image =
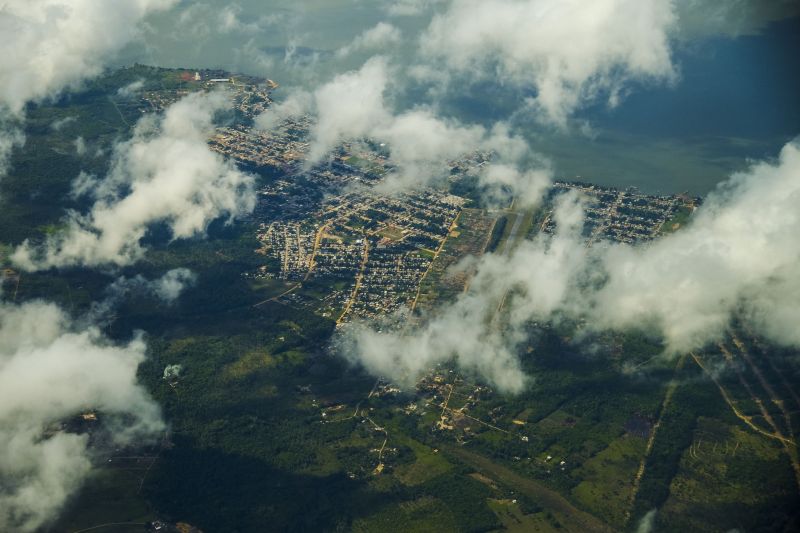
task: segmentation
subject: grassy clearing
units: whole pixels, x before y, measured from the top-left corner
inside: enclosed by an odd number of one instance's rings
[[[536,427],[536,431],[548,435],[556,435],[568,430],[576,425],[579,418],[568,413],[562,409],[558,409],[537,423]]]
[[[5,244],[0,242],[0,266],[4,266],[8,264],[8,258],[13,252],[13,246]]]
[[[277,296],[283,293],[294,285],[294,283],[281,280],[265,278],[258,278],[250,281],[250,288],[260,296],[265,299]]]
[[[506,499],[501,500],[489,499],[489,506],[501,521],[503,526],[504,531],[511,533],[525,533],[534,531],[544,533],[564,531],[563,527],[551,513],[546,512],[540,512],[528,514],[524,514],[520,505]]]
[[[495,247],[495,251],[504,252],[509,244],[508,241],[511,232],[513,228],[516,223],[517,219],[520,215],[516,213],[509,213],[505,215],[506,221],[503,227],[502,232]]]
[[[442,474],[449,472],[452,468],[452,464],[441,454],[433,451],[433,449],[414,440],[409,438],[402,437],[396,442],[408,446],[413,450],[415,457],[415,461],[411,464],[398,467],[395,473],[396,477],[405,485],[413,486],[421,484]]]
[[[533,210],[528,210],[523,212],[520,216],[524,217],[523,218],[518,229],[518,232],[512,246],[517,246],[522,240],[526,239],[527,235],[530,233],[534,223],[535,218],[535,214]]]
[[[368,166],[370,163],[366,160],[354,155],[353,155],[344,160],[349,165],[360,168]]]
[[[671,481],[669,497],[658,514],[658,521],[676,530],[693,531],[723,531],[735,528],[744,531],[759,530],[769,523],[772,531],[790,530],[800,517],[800,503],[789,462],[778,444],[739,425],[731,425],[701,416],[698,421],[693,440],[681,457],[678,474]]]
[[[458,236],[448,238],[420,286],[420,296],[417,307],[421,310],[433,308],[455,297],[464,290],[468,277],[465,273],[452,273],[449,268],[468,255],[479,256],[483,254],[489,240],[494,223],[495,217],[484,210],[476,209],[464,209],[459,216],[458,223]]]
[[[404,236],[401,229],[393,226],[387,226],[379,231],[379,235],[386,237],[394,241],[400,241]]]
[[[664,223],[660,231],[661,235],[675,232],[689,223],[693,211],[691,207],[683,206],[679,208],[677,213],[669,220]]]
[[[625,525],[626,513],[630,500],[633,480],[646,447],[646,439],[625,435],[611,443],[608,447],[587,461],[574,474],[583,479],[571,494],[583,506],[615,527],[621,528]]]
[[[409,502],[405,502],[388,507],[366,518],[356,520],[353,524],[352,531],[359,533],[383,532],[390,531],[419,532],[455,532],[459,530],[456,520],[452,513],[443,502],[435,498],[426,496]]]
[[[263,349],[254,349],[244,354],[241,358],[225,367],[223,371],[224,377],[231,380],[240,380],[260,370],[272,367],[277,363],[276,359],[267,351]]]
[[[597,518],[576,508],[566,500],[563,496],[534,480],[520,475],[512,470],[465,449],[448,446],[446,450],[457,459],[509,487],[513,488],[550,512],[558,522],[562,524],[566,531],[579,531],[583,532],[600,531],[610,531],[610,528]]]
[[[498,247],[508,226],[509,219],[509,215],[504,214],[499,216],[493,228],[489,242],[486,248],[486,252],[494,252]]]

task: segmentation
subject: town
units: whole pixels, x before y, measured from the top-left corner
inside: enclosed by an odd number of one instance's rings
[[[552,187],[554,195],[570,191],[578,191],[586,200],[584,209],[585,217],[583,232],[587,245],[590,246],[600,241],[620,242],[634,244],[653,240],[663,233],[677,230],[682,223],[700,202],[700,198],[692,198],[686,195],[655,196],[642,194],[634,189],[621,190],[585,183],[556,181]],[[553,233],[557,227],[555,222],[549,214],[542,226],[544,233]]]
[[[368,189],[327,198],[305,221],[280,221],[261,223],[258,238],[264,245],[263,253],[274,256],[279,266],[278,272],[261,271],[263,276],[300,281],[310,277],[349,282],[346,290],[340,290],[332,305],[342,310],[338,322],[351,318],[376,318],[410,305],[415,297],[422,279],[450,233],[455,230],[455,220],[467,200],[435,189],[393,196],[380,195]]]
[[[306,304],[313,311],[336,320],[337,324],[359,319],[373,320],[396,313],[405,314],[432,308],[437,302],[462,292],[468,285],[468,274],[450,268],[464,258],[490,252],[509,253],[521,240],[556,231],[552,213],[555,197],[568,191],[577,191],[584,198],[585,216],[583,235],[588,247],[603,240],[633,244],[645,242],[678,228],[701,200],[683,195],[658,196],[578,182],[556,181],[540,208],[519,211],[513,207],[481,206],[478,199],[453,193],[464,190],[462,184],[476,178],[492,160],[491,152],[474,151],[448,163],[449,172],[439,187],[401,193],[385,193],[380,186],[394,170],[390,147],[371,139],[357,139],[342,143],[321,163],[310,165],[305,161],[313,118],[305,115],[284,118],[269,129],[259,129],[252,120],[252,106],[241,110],[241,102],[260,102],[268,106],[274,82],[231,82],[236,78],[220,71],[196,76],[221,76],[202,83],[207,91],[221,84],[231,89],[235,103],[245,119],[219,128],[208,142],[211,149],[233,159],[244,168],[269,177],[258,193],[259,202],[251,220],[258,226],[259,252],[271,260],[251,275],[255,278],[283,280],[300,289],[303,283],[322,283],[329,293],[311,305],[306,296],[292,289],[282,296],[285,303]]]
[[[217,128],[209,140],[209,147],[262,177],[256,208],[251,218],[265,263],[246,277],[279,283],[286,289],[272,299],[334,320],[338,327],[355,320],[379,321],[391,315],[394,323],[414,323],[469,288],[470,271],[456,267],[467,257],[479,257],[485,253],[510,254],[520,242],[555,233],[554,207],[558,196],[571,190],[582,196],[584,209],[583,237],[588,247],[602,242],[645,243],[684,225],[701,200],[684,194],[663,196],[643,194],[634,189],[620,190],[577,181],[557,180],[538,208],[516,208],[512,197],[508,206],[484,205],[479,195],[470,194],[470,186],[492,161],[493,153],[475,150],[447,163],[446,177],[435,187],[403,192],[385,192],[381,186],[395,170],[391,157],[391,147],[372,139],[352,139],[337,146],[319,163],[311,165],[306,159],[314,120],[309,115],[287,116],[264,130],[256,117],[268,109],[275,82],[218,71],[184,72],[181,78],[187,88],[143,93],[145,107],[159,110],[189,90],[228,90],[238,117]]]

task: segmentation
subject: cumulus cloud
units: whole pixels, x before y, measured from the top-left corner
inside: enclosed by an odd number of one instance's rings
[[[339,57],[345,57],[353,53],[366,50],[374,50],[397,44],[402,40],[402,33],[397,27],[385,22],[380,22],[375,26],[358,35],[351,43],[337,50],[336,55]]]
[[[507,191],[513,191],[516,195],[515,202],[516,206],[526,206],[531,207],[537,205],[544,196],[551,183],[552,171],[547,162],[543,162],[541,167],[524,171],[515,166],[501,163],[489,165],[479,175],[479,183],[483,188],[483,194],[490,203],[497,205],[508,202]]]
[[[113,3],[102,0],[7,0],[0,4],[0,109],[0,178],[8,172],[9,160],[13,149],[24,144],[25,138],[21,125],[26,104],[54,97],[65,89],[76,88],[86,79],[98,75],[110,57],[139,35],[139,24],[148,14],[171,7],[178,0],[121,0]]]
[[[432,106],[421,104],[409,109],[396,109],[394,98],[401,93],[406,79],[428,87],[429,96],[452,94],[455,87],[477,81],[497,81],[524,89],[534,87],[534,95],[519,102],[516,120],[531,112],[537,120],[564,128],[574,112],[592,101],[603,100],[614,107],[631,88],[631,82],[670,82],[677,78],[670,47],[677,19],[671,0],[603,0],[589,3],[572,0],[453,0],[434,16],[420,38],[413,64],[404,67],[381,56],[372,57],[358,70],[342,73],[315,89],[292,92],[284,104],[276,105],[259,119],[260,126],[269,128],[290,114],[314,114],[317,120],[312,130],[308,164],[320,163],[340,142],[365,137],[386,143],[399,170],[386,183],[391,188],[413,187],[440,179],[442,162],[495,143],[505,148],[524,143],[503,122],[494,127],[463,123],[451,117],[444,117]],[[529,198],[538,195],[539,179],[533,187],[528,182],[544,173],[508,172],[508,167],[519,167],[520,160],[499,151],[501,167],[482,176],[496,188],[500,184],[526,189],[517,193]],[[339,51],[341,55],[401,37],[395,27],[384,22],[357,37],[354,42]],[[431,7],[433,2],[404,2],[396,6],[410,14]]]
[[[284,102],[274,106],[256,119],[258,127],[268,129],[289,116],[311,114],[317,119],[312,127],[307,163],[311,165],[324,160],[332,150],[344,141],[370,138],[387,144],[397,171],[388,178],[383,187],[388,190],[427,185],[441,178],[444,166],[447,161],[478,149],[495,152],[498,161],[508,166],[515,164],[530,154],[529,146],[522,138],[513,134],[507,124],[500,122],[488,129],[479,125],[463,124],[456,119],[439,117],[433,108],[421,106],[398,112],[392,106],[390,92],[391,66],[385,57],[375,56],[367,61],[360,69],[338,75],[312,92],[294,91]],[[522,197],[531,201],[549,180],[549,172],[515,173],[500,170],[482,176],[486,186],[509,185]],[[501,183],[492,183],[493,178],[502,178]]]
[[[182,33],[189,33],[196,39],[206,38],[215,33],[224,34],[233,33],[251,35],[257,34],[282,20],[284,15],[280,13],[274,13],[257,17],[243,16],[243,10],[240,4],[234,2],[221,7],[203,2],[199,2],[190,4],[181,11],[177,19],[177,24]]]
[[[796,237],[800,227],[800,212],[796,209],[800,196],[800,144],[793,142],[783,148],[777,163],[762,162],[754,165],[746,172],[737,174],[710,195],[690,226],[647,247],[612,246],[605,251],[603,261],[609,280],[594,296],[594,320],[602,327],[627,327],[650,322],[662,332],[672,351],[683,351],[699,347],[723,334],[734,311],[744,313],[758,330],[772,340],[784,344],[800,345],[800,335],[794,325],[800,317],[797,304],[800,293],[800,241]]]
[[[657,511],[656,509],[652,509],[645,514],[639,522],[636,529],[636,533],[650,533],[654,530],[655,526],[655,522]]]
[[[463,125],[455,120],[438,118],[431,109],[417,108],[392,117],[383,123],[377,124],[368,132],[368,137],[379,139],[387,143],[394,163],[400,167],[393,185],[408,187],[422,185],[437,177],[436,167],[443,165],[445,161],[465,154],[480,147],[488,134],[483,127],[475,125]]]
[[[82,156],[86,154],[87,148],[86,143],[82,136],[78,136],[74,141],[75,150],[77,155]]]
[[[56,132],[60,131],[68,125],[73,124],[77,121],[77,116],[68,116],[63,118],[53,121],[51,125],[51,129]]]
[[[145,250],[140,242],[153,223],[165,223],[171,231],[173,238],[185,238],[203,234],[210,222],[222,216],[235,217],[252,211],[255,205],[252,176],[240,172],[233,162],[210,150],[207,141],[212,132],[215,114],[230,107],[230,101],[223,93],[193,93],[169,107],[162,116],[153,115],[142,118],[135,128],[132,138],[116,146],[108,175],[102,181],[83,174],[75,188],[76,193],[91,191],[96,201],[88,214],[71,213],[66,220],[66,230],[50,237],[40,245],[26,241],[13,253],[12,260],[21,268],[34,270],[75,265],[126,265],[140,258]]]
[[[144,86],[144,80],[140,79],[132,82],[118,89],[117,94],[118,97],[125,99],[131,98],[137,95],[137,94]]]
[[[587,3],[579,0],[454,0],[445,12],[435,16],[421,39],[422,52],[441,67],[474,78],[496,78],[525,87],[533,86],[537,92],[530,102],[541,120],[563,126],[570,114],[587,102],[601,97],[615,106],[629,81],[671,80],[676,76],[672,62],[669,43],[676,19],[672,2],[668,0],[600,0]]]
[[[662,334],[668,354],[697,349],[724,336],[734,315],[771,341],[784,345],[799,346],[800,294],[800,217],[800,143],[793,142],[784,147],[777,162],[761,162],[734,176],[706,199],[688,227],[645,246],[606,243],[587,248],[581,235],[584,215],[580,198],[574,195],[561,196],[553,213],[558,227],[554,236],[542,235],[517,247],[509,256],[487,255],[478,260],[470,290],[418,328],[380,333],[359,325],[344,333],[341,352],[373,372],[407,383],[434,364],[455,357],[459,364],[506,390],[517,391],[525,384],[515,355],[531,321],[552,320],[563,316],[583,321],[588,330],[643,328]]]
[[[54,305],[40,302],[33,302],[18,306],[0,304],[0,479],[0,529],[7,531],[34,531],[54,518],[66,501],[80,486],[93,467],[88,435],[61,430],[61,422],[89,409],[99,412],[100,424],[108,430],[116,446],[147,442],[164,429],[158,407],[137,383],[136,372],[145,355],[145,343],[138,338],[125,345],[114,345],[104,338],[96,328],[79,331],[67,315]]]
[[[196,281],[196,275],[188,269],[184,268],[177,268],[169,271],[160,278],[154,281],[146,281],[148,290],[152,291],[154,294],[167,303],[173,303],[187,287],[193,285]]]
[[[275,67],[275,58],[263,50],[258,46],[255,38],[251,38],[241,46],[232,50],[235,64],[253,65],[255,72],[262,73],[270,72]]]
[[[419,15],[430,9],[437,4],[443,3],[444,0],[390,0],[385,7],[386,12],[393,16],[414,16]]]
[[[558,223],[558,238],[551,240],[541,238],[516,252],[512,258],[503,255],[489,254],[477,261],[461,265],[461,269],[476,269],[468,291],[459,295],[455,302],[439,310],[422,326],[409,329],[379,331],[366,324],[357,323],[344,329],[337,341],[336,351],[374,374],[385,376],[405,386],[409,386],[436,364],[454,359],[463,370],[476,373],[502,390],[519,392],[528,380],[522,373],[516,351],[525,338],[524,323],[533,315],[549,315],[559,308],[568,290],[571,273],[583,263],[586,251],[581,247],[572,246],[573,239],[579,234],[582,215],[579,198],[575,195],[566,195],[559,200],[555,216]],[[520,306],[510,314],[510,320],[500,328],[496,316],[499,308],[512,289],[524,283],[528,289],[525,308]]]
[[[5,0],[0,7],[0,32],[4,37],[0,41],[0,106],[15,115],[20,115],[26,103],[52,97],[66,88],[77,88],[85,79],[98,75],[110,57],[139,35],[139,24],[148,14],[171,7],[178,0],[123,0],[112,2],[101,0]]]
[[[309,113],[313,110],[314,101],[313,96],[310,92],[302,90],[294,90],[284,99],[271,105],[269,109],[255,118],[255,126],[260,129],[267,130],[272,129],[288,118],[301,116]]]
[[[8,172],[10,164],[10,159],[14,148],[22,146],[25,142],[25,136],[14,121],[3,121],[0,116],[0,177],[4,176]]]
[[[173,303],[186,288],[194,284],[197,276],[190,270],[186,268],[177,268],[168,271],[161,277],[154,280],[149,280],[140,275],[131,278],[121,277],[108,287],[107,294],[116,300],[133,290],[140,293],[151,294],[169,304]]]
[[[191,270],[184,268],[177,268],[168,271],[158,279],[149,280],[140,274],[130,278],[121,276],[108,286],[105,291],[105,298],[100,301],[93,302],[87,316],[82,319],[83,323],[100,327],[105,327],[113,321],[115,311],[124,300],[131,295],[147,296],[156,298],[168,305],[174,304],[184,290],[192,286],[196,282],[197,276]]]
[[[377,124],[384,123],[391,119],[391,115],[385,104],[384,98],[388,77],[388,64],[384,57],[378,56],[367,61],[360,70],[341,74],[315,91],[313,100],[317,117],[317,121],[312,132],[313,137],[308,158],[311,162],[319,161],[338,144],[344,140],[366,136]]]

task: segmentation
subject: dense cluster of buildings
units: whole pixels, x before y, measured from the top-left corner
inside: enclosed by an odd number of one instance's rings
[[[179,100],[191,92],[200,91],[223,90],[228,92],[233,104],[233,108],[241,118],[252,119],[264,112],[272,102],[270,94],[278,86],[274,81],[243,75],[232,76],[227,72],[219,70],[203,70],[195,72],[193,76],[188,72],[183,72],[181,84],[176,88],[171,90],[164,88],[156,90],[145,90],[141,95],[143,105],[142,112],[158,112]]]
[[[227,156],[248,167],[270,167],[287,170],[302,161],[308,149],[307,134],[310,123],[309,117],[298,117],[285,120],[277,127],[268,131],[260,130],[240,124],[229,127],[219,128],[209,144],[213,150]]]
[[[278,261],[280,270],[276,275],[282,279],[302,279],[310,270],[311,260],[314,250],[316,232],[314,228],[300,222],[287,222],[285,223],[262,224],[258,237],[264,246]]]
[[[363,189],[328,198],[304,221],[278,220],[262,225],[258,237],[264,246],[264,252],[273,258],[279,266],[277,272],[262,272],[263,276],[273,276],[288,280],[301,280],[311,277],[347,281],[349,287],[341,292],[341,300],[335,303],[341,310],[342,321],[351,317],[369,318],[387,314],[409,304],[415,297],[421,280],[450,231],[454,221],[464,204],[465,199],[435,190],[427,190],[394,196],[379,195],[370,189]]]
[[[186,83],[186,90],[230,90],[239,119],[217,130],[209,142],[211,149],[271,178],[259,192],[259,202],[253,216],[260,226],[257,236],[270,261],[254,275],[296,282],[321,281],[331,289],[325,298],[326,309],[341,322],[357,318],[375,318],[404,309],[426,308],[437,299],[430,294],[452,296],[467,287],[469,274],[463,271],[457,279],[447,273],[451,265],[466,255],[480,255],[485,251],[499,213],[464,208],[467,199],[432,188],[406,194],[386,195],[373,186],[394,170],[386,147],[367,138],[346,142],[333,149],[320,164],[309,165],[306,159],[310,145],[311,116],[286,117],[266,131],[253,127],[253,119],[268,108],[273,82],[231,75],[220,71],[201,71]],[[620,190],[582,183],[555,182],[552,195],[575,190],[585,198],[584,237],[588,245],[603,240],[632,243],[651,240],[670,227],[682,212],[690,211],[696,200],[682,196],[649,196],[633,190]],[[449,189],[470,196],[470,185],[493,157],[491,152],[475,151],[449,163]],[[158,110],[181,96],[181,90],[146,92],[143,99]],[[528,224],[522,233],[556,231],[552,211],[534,225]],[[503,246],[512,245],[525,216],[517,215]],[[299,290],[285,297],[298,305],[305,296]]]
[[[658,196],[643,194],[634,189],[621,190],[576,182],[554,182],[553,194],[577,191],[585,198],[584,212],[585,216],[583,232],[588,246],[602,240],[633,244],[651,240],[659,236],[662,231],[676,229],[666,227],[681,211],[692,210],[699,200],[682,195]],[[541,228],[545,233],[553,233],[556,229],[556,224],[552,216],[548,216]]]

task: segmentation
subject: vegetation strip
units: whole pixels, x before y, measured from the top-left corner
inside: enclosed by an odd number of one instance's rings
[[[519,491],[547,509],[560,513],[567,524],[568,529],[585,532],[602,532],[613,531],[610,527],[594,516],[576,508],[561,495],[534,480],[520,476],[511,470],[488,459],[465,449],[447,445],[444,450],[449,454],[482,473],[495,478]]]

